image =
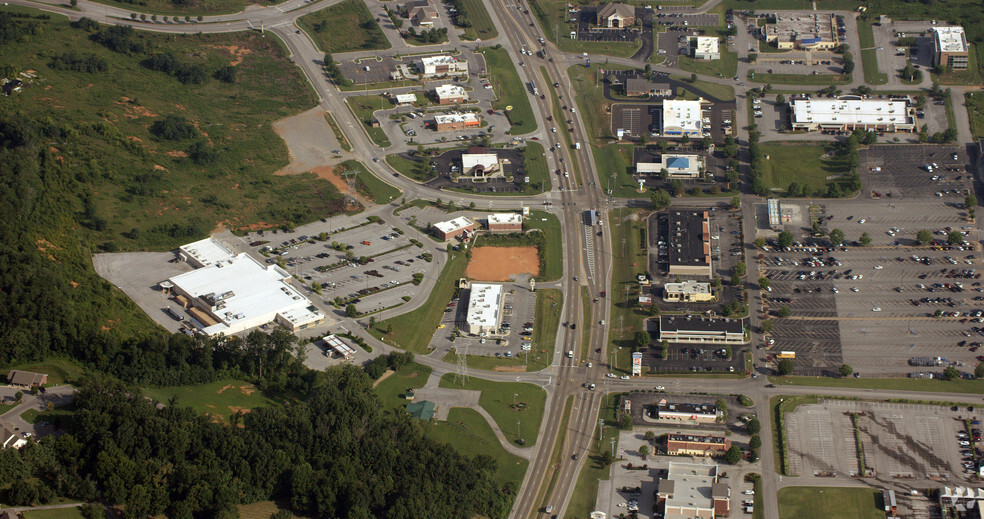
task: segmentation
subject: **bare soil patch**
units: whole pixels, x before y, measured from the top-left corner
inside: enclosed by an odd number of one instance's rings
[[[468,278],[481,281],[508,281],[517,274],[527,274],[534,276],[539,275],[539,260],[536,247],[479,247],[472,250],[472,257],[466,270],[466,274]]]

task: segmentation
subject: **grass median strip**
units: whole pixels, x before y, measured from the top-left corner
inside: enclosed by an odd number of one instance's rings
[[[509,133],[513,135],[521,135],[535,131],[537,127],[532,107],[526,94],[526,90],[512,61],[504,48],[497,46],[483,48],[479,51],[485,58],[487,69],[498,99],[493,104],[493,108],[497,110],[506,110],[508,106],[513,108],[505,113],[511,125]]]
[[[842,378],[820,377],[790,376],[788,377],[769,377],[770,382],[780,385],[843,387],[870,389],[927,392],[965,393],[984,394],[984,380],[974,380],[960,379],[948,381],[933,379],[885,378]]]
[[[859,40],[861,49],[861,56],[863,72],[866,83],[870,85],[881,85],[888,83],[888,77],[887,73],[878,72],[877,55],[874,39],[871,19],[858,19]]]
[[[619,431],[617,424],[616,407],[623,393],[614,393],[604,397],[600,408],[599,419],[605,422],[599,439],[599,428],[593,426],[592,441],[587,453],[588,459],[584,462],[567,510],[567,517],[578,518],[588,518],[596,503],[598,488],[602,481],[608,481],[610,477],[610,460],[616,459],[611,454],[611,439],[617,439]]]

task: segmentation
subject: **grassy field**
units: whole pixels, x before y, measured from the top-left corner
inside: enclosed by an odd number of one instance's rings
[[[447,421],[422,424],[425,434],[436,441],[449,444],[462,455],[473,456],[480,453],[493,457],[497,464],[495,479],[499,486],[511,481],[518,488],[525,474],[528,464],[527,460],[509,453],[502,447],[487,421],[476,411],[466,408],[451,408]]]
[[[984,393],[984,380],[971,380],[961,379],[949,381],[929,379],[888,378],[839,378],[792,376],[790,377],[769,377],[771,382],[778,385],[814,386],[833,387],[843,387],[908,391],[958,393],[966,393],[977,394]]]
[[[691,81],[689,76],[683,76],[671,75],[671,79],[676,79],[688,83],[698,90],[705,92],[710,96],[715,97],[724,101],[730,101],[735,99],[734,87],[727,85],[701,80]]]
[[[44,88],[26,88],[17,95],[18,103],[0,105],[0,115],[54,120],[79,137],[51,149],[91,187],[74,200],[65,200],[81,215],[83,206],[91,207],[91,216],[78,227],[88,240],[106,250],[166,250],[205,236],[220,223],[232,228],[263,222],[266,226],[306,222],[341,208],[341,197],[330,183],[312,174],[277,176],[271,174],[288,163],[287,147],[271,128],[272,121],[307,110],[317,99],[275,35],[248,32],[210,35],[169,35],[135,31],[129,41],[160,52],[172,52],[182,63],[200,65],[208,73],[204,85],[186,83],[140,64],[150,55],[116,53],[92,40],[88,31],[71,28],[67,22],[41,22],[44,38],[6,44],[4,61],[16,70],[36,69],[44,81]],[[104,60],[107,71],[88,73],[49,68],[50,57],[69,52]],[[182,117],[195,128],[191,137],[173,140],[158,137],[149,128],[169,115]],[[236,71],[233,83],[210,78],[212,73],[233,63]],[[205,151],[197,164],[187,151],[199,144]]]
[[[588,457],[583,466],[567,509],[566,519],[587,519],[596,504],[598,488],[601,483],[610,480],[610,465],[605,465],[601,456],[602,449],[611,450],[611,438],[617,438],[618,434],[616,411],[615,405],[620,394],[610,394],[603,398],[599,415],[599,419],[604,421],[602,436],[598,438],[598,428],[593,428],[593,440],[589,450],[586,454]]]
[[[786,487],[779,490],[778,497],[779,515],[781,519],[878,519],[886,517],[882,507],[881,491],[869,488],[815,487]]]
[[[568,68],[568,75],[577,93],[577,102],[582,120],[586,127],[586,132],[592,140],[593,146],[601,145],[614,139],[611,129],[610,116],[606,110],[611,103],[603,97],[603,86],[599,80],[599,69],[603,67],[596,63],[589,68],[579,65],[573,65]]]
[[[813,85],[820,86],[849,84],[852,80],[851,74],[819,74],[813,75],[791,74],[770,74],[762,72],[755,72],[753,76],[750,71],[748,79],[753,82],[777,85]]]
[[[223,421],[228,421],[229,416],[240,410],[247,412],[253,408],[275,405],[274,401],[267,397],[250,383],[233,379],[226,379],[206,384],[152,388],[142,388],[141,392],[146,396],[166,405],[172,397],[177,399],[177,405],[184,407],[190,407],[199,412],[204,413]]]
[[[400,197],[402,191],[395,187],[383,181],[370,172],[361,162],[354,160],[350,160],[342,163],[338,166],[342,171],[349,170],[354,170],[359,172],[356,178],[356,188],[359,193],[369,197],[377,204],[385,204]]]
[[[831,159],[821,157],[834,147],[828,144],[794,143],[768,143],[760,144],[763,154],[769,156],[768,160],[763,161],[763,179],[767,186],[784,190],[793,182],[815,189],[824,190],[829,176],[849,174],[850,168],[845,158],[838,156]]]
[[[613,254],[612,288],[608,295],[612,310],[609,326],[609,342],[617,351],[616,365],[628,370],[631,351],[630,346],[636,332],[643,330],[643,321],[649,316],[648,312],[642,312],[635,303],[639,288],[636,276],[648,272],[648,260],[644,240],[647,235],[645,220],[638,218],[649,213],[624,208],[614,210],[609,213],[609,230],[612,241]],[[609,350],[606,357],[611,355]]]
[[[888,83],[888,73],[879,73],[877,62],[877,50],[876,52],[872,26],[872,20],[868,19],[858,20],[859,37],[861,49],[861,57],[863,71],[865,82],[869,85],[881,85]]]
[[[432,170],[428,170],[428,174],[422,174],[418,169],[418,163],[406,159],[396,154],[392,154],[385,157],[386,162],[400,174],[418,182],[426,182],[436,177],[436,173]]]
[[[598,171],[606,173],[599,179],[601,187],[607,192],[611,192],[612,196],[622,198],[636,198],[649,196],[645,193],[638,193],[638,183],[634,181],[631,171],[634,165],[633,158],[634,144],[610,144],[603,147],[596,147],[592,149]]]
[[[497,95],[497,101],[493,103],[493,108],[497,110],[505,110],[507,106],[512,106],[512,110],[506,114],[511,124],[510,135],[522,135],[536,130],[537,126],[531,105],[526,94],[526,90],[521,81],[519,75],[506,50],[502,48],[486,48],[479,50],[484,56],[491,82]]]
[[[722,42],[720,54],[721,58],[717,60],[697,60],[687,56],[680,56],[678,61],[680,69],[686,71],[704,75],[729,78],[733,77],[737,72],[737,53],[727,50],[727,44]]]
[[[546,269],[537,279],[541,281],[555,281],[563,275],[563,260],[560,223],[555,214],[544,211],[535,210],[530,212],[530,216],[525,223],[527,229],[540,229],[546,237],[546,245],[544,253],[546,260]]]
[[[984,138],[984,93],[969,92],[965,96],[971,130],[974,138]]]
[[[22,512],[22,517],[25,519],[83,519],[84,517],[78,507],[74,507],[70,508],[51,509],[28,511]]]
[[[426,353],[432,336],[455,289],[457,281],[464,276],[468,260],[464,253],[455,253],[444,268],[435,286],[431,291],[424,305],[415,310],[377,323],[370,330],[370,334],[387,343],[415,353]]]
[[[546,393],[541,387],[532,384],[511,382],[495,382],[471,376],[463,385],[454,383],[455,374],[449,373],[442,377],[440,387],[482,391],[478,402],[493,418],[505,437],[513,442],[520,438],[524,438],[526,446],[532,446],[536,441],[545,405]]]
[[[275,514],[286,510],[278,507],[277,504],[271,501],[261,501],[245,505],[238,505],[237,509],[240,519],[268,519]],[[297,516],[289,514],[293,518]]]
[[[371,95],[367,96],[353,96],[346,99],[349,107],[357,119],[364,125],[363,127],[373,142],[384,149],[392,145],[382,127],[372,127],[370,123],[373,120],[378,120],[380,124],[384,124],[389,121],[380,120],[375,117],[374,112],[392,107],[392,102],[386,98],[380,95]]]
[[[49,359],[44,361],[16,364],[4,370],[0,375],[6,377],[7,373],[13,369],[47,374],[47,382],[46,386],[50,387],[67,383],[71,383],[76,381],[85,374],[85,369],[69,360],[63,359]]]
[[[979,62],[976,49],[974,43],[968,42],[968,59],[969,65],[967,70],[951,70],[939,75],[933,74],[933,79],[944,85],[979,85],[983,82],[980,69],[972,65]]]
[[[382,30],[364,3],[359,0],[344,0],[334,5],[302,16],[298,20],[299,26],[306,31],[321,51],[333,54],[361,50],[383,50],[391,47]]]
[[[464,29],[461,39],[473,41],[477,39],[487,40],[497,37],[498,33],[492,20],[484,4],[481,0],[462,0],[461,3],[467,13],[467,18],[471,26]]]
[[[522,366],[528,372],[540,371],[548,367],[553,359],[560,316],[563,305],[563,293],[556,289],[539,289],[537,293],[537,300],[534,318],[536,324],[532,338],[532,344],[530,353],[522,351],[519,343],[512,347],[517,350],[512,357],[500,357],[481,355],[467,355],[468,368],[490,371],[494,371],[498,368],[516,368]],[[448,352],[442,360],[449,363],[455,363],[458,357],[456,352]]]
[[[540,143],[533,141],[527,141],[525,149],[523,153],[526,172],[530,180],[524,186],[539,186],[539,189],[531,188],[527,194],[537,194],[550,191],[552,188],[552,183],[546,160],[544,148]]]
[[[416,363],[412,363],[402,368],[379,382],[374,389],[381,402],[383,408],[396,411],[402,411],[408,401],[400,395],[409,389],[418,389],[423,387],[432,372],[432,368]]]

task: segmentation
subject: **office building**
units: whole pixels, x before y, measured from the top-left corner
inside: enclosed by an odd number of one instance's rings
[[[746,342],[744,331],[745,327],[745,318],[715,318],[689,315],[671,316],[660,315],[659,320],[659,341],[666,340],[672,343],[683,343],[717,345],[722,344],[738,345]]]
[[[671,433],[667,435],[667,445],[666,452],[670,455],[680,455],[710,457],[722,456],[731,446],[730,440],[723,436],[704,435],[682,434]]]
[[[625,80],[624,84],[625,88],[625,95],[629,97],[669,97],[673,95],[673,90],[668,83],[654,83],[644,78],[633,77]]]
[[[475,223],[467,217],[463,216],[450,220],[434,224],[435,233],[441,240],[450,240],[459,236],[472,232],[475,228]]]
[[[469,333],[474,335],[495,333],[499,328],[501,321],[501,314],[503,303],[503,294],[502,285],[497,284],[471,283],[468,298],[468,307],[466,315],[466,323]]]
[[[856,96],[843,96],[836,99],[796,99],[791,102],[791,125],[793,130],[827,130],[850,131],[857,129],[893,132],[904,131],[914,131],[916,127],[913,111],[906,100],[863,99]]]
[[[488,227],[490,232],[499,232],[510,233],[522,231],[522,215],[518,213],[497,213],[488,215]]]
[[[717,37],[709,37],[695,36],[689,38],[693,58],[699,60],[715,60],[720,59],[719,40]]]
[[[478,128],[482,125],[479,117],[473,113],[452,113],[446,114],[435,115],[435,131],[444,131],[461,130],[471,128]]]
[[[454,104],[458,104],[462,103],[468,99],[468,97],[464,87],[457,85],[449,84],[445,84],[436,87],[434,92],[439,104],[443,105]]]
[[[636,19],[635,14],[635,9],[633,6],[619,3],[612,3],[600,6],[597,12],[596,23],[599,28],[621,28],[630,27],[634,25]]]
[[[668,213],[668,271],[670,275],[712,277],[712,271],[709,226],[709,212],[702,210],[681,210],[671,209]]]
[[[656,501],[657,511],[665,519],[711,519],[730,515],[730,488],[727,484],[719,482],[717,465],[670,462],[666,479],[658,479]]]
[[[662,135],[670,137],[681,137],[685,135],[692,137],[702,137],[702,114],[701,101],[669,100],[664,100],[662,107],[662,114],[663,118]]]
[[[960,70],[968,69],[968,46],[965,32],[962,26],[952,26],[940,27],[932,27],[933,39],[933,65]]]
[[[771,22],[761,28],[761,36],[763,40],[774,45],[781,50],[799,49],[804,50],[830,50],[840,43],[837,27],[836,15],[829,13],[813,13],[773,14],[767,19]]]
[[[704,161],[702,157],[695,155],[661,154],[657,162],[641,162],[636,164],[636,173],[642,175],[659,175],[664,168],[667,172],[667,178],[672,179],[696,179],[700,177],[704,168]]]
[[[422,79],[446,76],[464,75],[468,73],[468,65],[466,61],[450,55],[437,55],[433,56],[423,57],[418,61],[418,67],[420,71]]]
[[[704,283],[693,280],[686,280],[679,283],[666,283],[664,286],[664,301],[671,302],[689,303],[694,302],[707,302],[712,301],[714,297],[709,283]]]

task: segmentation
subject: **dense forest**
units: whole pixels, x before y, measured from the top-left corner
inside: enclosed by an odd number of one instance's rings
[[[319,517],[379,518],[506,516],[514,491],[494,484],[495,462],[486,456],[467,457],[424,437],[421,427],[406,415],[382,413],[366,370],[348,366],[317,373],[299,363],[298,339],[283,330],[230,338],[207,338],[165,334],[120,292],[93,272],[90,256],[103,244],[96,184],[107,185],[106,162],[146,158],[125,145],[112,151],[120,156],[99,156],[112,129],[103,119],[57,118],[22,103],[27,96],[0,97],[0,284],[0,367],[61,356],[82,363],[91,376],[80,381],[74,409],[57,423],[66,434],[47,436],[21,450],[0,449],[0,501],[19,504],[45,503],[57,496],[124,506],[128,518],[164,514],[171,519],[195,517],[235,517],[235,504],[274,499],[296,513]],[[216,423],[174,401],[159,407],[141,396],[137,385],[174,385],[208,382],[224,377],[242,378],[290,403],[235,416],[232,426]],[[103,74],[127,62],[100,47],[120,43],[118,32],[91,29],[93,45],[47,55],[41,65],[62,74]],[[52,35],[47,17],[0,14],[0,55],[10,56],[10,46]],[[186,119],[165,116],[147,124],[148,139],[197,143],[205,139]],[[174,61],[166,52],[142,65],[173,85],[201,80],[201,72],[185,68],[187,54]],[[215,223],[204,219],[197,228],[175,224],[159,225],[162,244],[205,233]],[[168,163],[173,175],[201,164],[191,154]],[[394,355],[368,366],[374,376],[386,365],[399,366],[411,359]],[[214,67],[216,83],[243,78]],[[145,182],[136,176],[126,177],[133,187]],[[0,64],[0,76],[9,77],[13,70]],[[134,195],[153,201],[156,193]]]

